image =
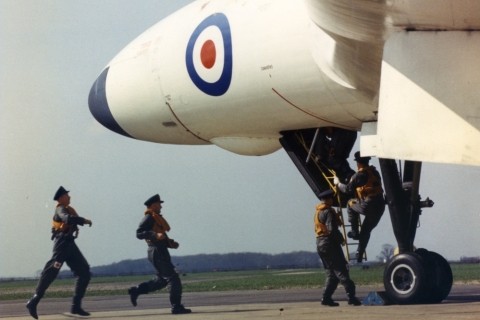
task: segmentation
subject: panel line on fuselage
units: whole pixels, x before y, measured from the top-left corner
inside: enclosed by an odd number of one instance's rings
[[[198,139],[210,144],[211,142],[207,140],[204,139],[190,130],[179,118],[176,114],[171,106],[167,101],[166,104],[170,110],[172,114],[181,126],[188,132],[194,136]]]
[[[296,105],[281,94],[274,88],[272,88],[272,91],[276,94],[282,99],[293,107],[302,112],[308,115],[325,122],[330,124],[336,126],[354,131],[356,131],[356,129],[352,127],[347,127],[338,123],[332,122],[334,121],[327,120],[307,111],[303,109]]]

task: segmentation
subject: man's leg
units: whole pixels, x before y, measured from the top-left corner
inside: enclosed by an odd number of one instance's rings
[[[332,299],[333,294],[337,287],[339,282],[332,269],[333,265],[332,258],[329,252],[322,251],[321,252],[317,246],[317,251],[319,255],[323,265],[325,272],[326,277],[325,280],[325,287],[322,296],[321,304],[326,306],[335,307],[340,305]]]
[[[339,245],[338,250],[332,251],[332,269],[335,275],[335,276],[345,289],[346,293],[348,297],[348,304],[356,306],[361,305],[361,303],[356,296],[356,288],[354,283],[351,279],[349,273],[348,267],[348,263],[346,260],[342,250]]]
[[[148,258],[150,262],[157,271],[156,277],[152,280],[141,283],[139,285],[132,287],[128,288],[128,294],[130,295],[130,299],[133,306],[137,306],[137,300],[139,295],[144,294],[155,291],[165,288],[168,284],[167,280],[163,278],[161,269],[163,265],[159,262],[160,258],[156,248],[152,246],[149,246],[148,251]]]
[[[362,262],[364,254],[368,245],[371,234],[373,230],[378,224],[383,214],[385,206],[383,198],[379,200],[378,199],[362,202],[363,206],[360,208],[365,216],[360,233],[359,240],[359,245],[357,251],[357,262]]]
[[[360,219],[359,209],[361,209],[359,201],[356,199],[352,199],[348,201],[347,208],[348,220],[351,226],[351,231],[346,235],[350,238],[357,240],[359,239],[360,233],[359,229]]]
[[[74,242],[70,249],[71,249],[69,257],[66,261],[67,264],[77,278],[75,286],[75,291],[72,302],[71,313],[86,316],[91,314],[82,309],[82,300],[85,294],[86,290],[91,278],[90,268],[88,263],[81,252],[78,248]]]
[[[37,306],[39,302],[52,282],[55,280],[63,264],[62,262],[55,261],[53,257],[52,259],[47,262],[42,272],[34,294],[32,298],[27,302],[26,307],[28,309],[29,313],[33,318],[38,319]]]
[[[325,281],[325,288],[322,297],[321,305],[332,306],[332,307],[336,306],[340,305],[332,299],[333,294],[337,288],[338,286],[339,281],[334,272],[330,269],[325,269],[326,278]]]

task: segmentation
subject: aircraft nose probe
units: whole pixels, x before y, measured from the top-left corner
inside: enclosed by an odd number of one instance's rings
[[[90,91],[88,100],[89,108],[91,113],[97,121],[110,130],[122,135],[129,137],[132,137],[126,132],[125,132],[115,119],[110,109],[107,98],[106,91],[106,82],[108,74],[109,68],[107,67],[100,75],[96,80],[92,86]]]

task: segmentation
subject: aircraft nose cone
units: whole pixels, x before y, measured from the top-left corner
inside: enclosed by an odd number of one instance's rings
[[[106,68],[95,81],[90,91],[88,100],[89,108],[91,113],[97,121],[107,128],[119,134],[129,137],[132,137],[124,131],[115,119],[112,113],[108,104],[106,93],[106,82],[109,69],[110,68]]]

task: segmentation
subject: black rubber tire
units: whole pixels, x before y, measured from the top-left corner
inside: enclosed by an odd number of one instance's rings
[[[453,283],[453,276],[450,265],[446,259],[439,254],[425,249],[419,249],[415,252],[423,258],[428,277],[428,287],[426,293],[421,302],[434,304],[442,302],[449,294]]]
[[[386,294],[391,301],[397,304],[413,304],[421,302],[429,286],[429,282],[426,272],[424,259],[419,255],[415,253],[403,253],[395,256],[390,260],[385,269],[384,274],[384,283]]]

